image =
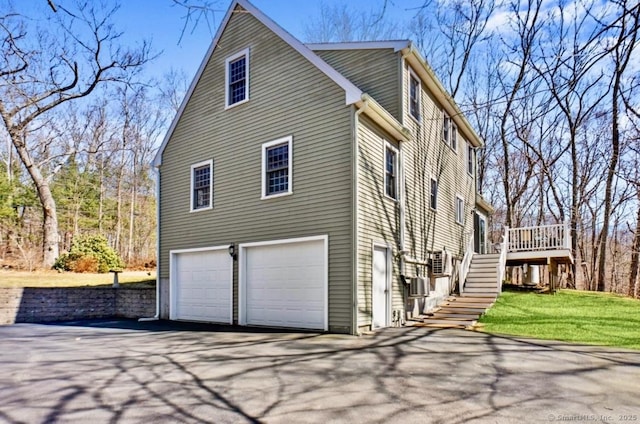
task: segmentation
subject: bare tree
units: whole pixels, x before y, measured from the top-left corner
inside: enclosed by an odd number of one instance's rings
[[[491,34],[487,29],[488,23],[497,9],[496,0],[454,0],[447,3],[446,7],[439,3],[427,0],[423,4],[409,26],[411,35],[415,37],[419,47],[428,58],[433,61],[433,65],[452,97],[458,99],[458,95],[463,87],[463,81],[474,58],[479,56],[480,44],[490,38]],[[487,50],[482,50],[483,55]]]
[[[505,217],[505,224],[511,228],[516,220],[514,206],[526,191],[526,187],[523,183],[515,187],[511,178],[522,177],[528,182],[534,170],[531,164],[519,172],[513,168],[511,150],[511,136],[514,113],[517,103],[522,97],[523,92],[532,81],[528,80],[531,59],[534,53],[535,43],[542,26],[540,14],[542,6],[542,0],[529,0],[525,3],[513,2],[510,7],[512,14],[515,37],[519,45],[513,50],[514,58],[506,60],[515,70],[512,78],[506,77],[501,78],[504,89],[504,110],[500,119],[500,137],[503,157],[502,178],[506,206]]]
[[[619,9],[620,15],[612,23],[605,26],[604,30],[612,29],[617,32],[614,43],[611,49],[613,64],[611,90],[611,115],[612,119],[611,138],[611,155],[608,168],[605,189],[604,208],[602,229],[599,238],[599,253],[597,281],[597,291],[605,291],[605,266],[607,258],[606,246],[609,235],[609,222],[612,212],[612,205],[615,179],[621,148],[621,131],[620,112],[624,78],[634,51],[638,43],[638,33],[640,22],[640,4],[623,0],[612,1]]]
[[[633,242],[631,248],[631,255],[629,267],[629,277],[628,282],[627,295],[631,297],[637,297],[638,293],[638,284],[640,249],[640,179],[635,185],[637,206],[635,230],[629,226],[629,230],[633,235]]]
[[[539,56],[532,59],[532,66],[544,81],[555,105],[559,108],[562,117],[566,124],[566,130],[557,141],[563,145],[562,154],[568,150],[571,158],[571,178],[569,185],[571,191],[570,218],[570,226],[573,254],[577,253],[579,207],[582,202],[580,177],[584,170],[578,162],[577,137],[580,129],[593,114],[609,92],[601,83],[604,77],[603,73],[597,71],[597,67],[605,57],[606,52],[600,48],[600,34],[595,25],[597,21],[592,15],[579,13],[579,8],[583,7],[591,9],[593,4],[573,3],[568,11],[564,1],[560,0],[545,27],[544,36],[539,39]],[[558,192],[553,184],[553,180],[548,179],[558,204],[562,205]],[[574,263],[571,274],[575,278],[576,268]],[[564,222],[564,210],[560,215]]]
[[[0,35],[2,55],[0,61],[0,115],[17,154],[36,187],[43,214],[43,266],[50,267],[58,256],[58,226],[56,206],[47,177],[31,153],[37,148],[32,144],[39,142],[33,136],[53,112],[65,103],[88,96],[102,83],[120,81],[123,77],[148,61],[150,56],[149,44],[143,43],[138,47],[131,49],[119,45],[121,33],[117,32],[111,22],[117,6],[103,11],[85,2],[72,11],[57,4],[57,12],[50,14],[44,21],[30,20],[5,6],[0,12]]]
[[[338,4],[330,5],[325,3],[321,4],[319,18],[310,20],[304,28],[305,40],[309,42],[335,42],[358,41],[387,40],[397,38],[401,33],[397,24],[387,19],[385,15],[387,8],[387,1],[385,0],[379,11],[372,10],[368,11],[358,11],[352,8],[347,4]]]

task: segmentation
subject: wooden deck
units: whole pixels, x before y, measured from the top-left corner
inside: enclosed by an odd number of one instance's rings
[[[557,224],[557,225],[511,228],[506,229],[502,248],[506,247],[507,252],[505,266],[516,266],[525,264],[536,265],[546,265],[568,263],[573,263],[574,259],[571,252],[571,239],[568,224]]]
[[[502,242],[497,248],[498,254],[474,254],[472,244],[468,245],[462,264],[460,277],[464,283],[460,285],[459,296],[451,296],[433,312],[427,315],[418,316],[412,325],[417,326],[445,328],[473,328],[481,315],[491,307],[500,293],[507,266],[534,265],[546,265],[549,274],[550,290],[556,290],[558,277],[558,265],[572,263],[574,259],[571,252],[571,238],[568,224],[558,224],[532,227],[506,228]]]

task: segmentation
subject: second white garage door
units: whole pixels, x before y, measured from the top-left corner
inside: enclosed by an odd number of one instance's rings
[[[183,320],[209,322],[232,323],[232,260],[228,252],[228,247],[222,248],[200,249],[171,252],[171,301],[170,319]]]
[[[327,317],[327,248],[328,238],[324,236],[240,245],[240,324],[322,330],[328,330]]]

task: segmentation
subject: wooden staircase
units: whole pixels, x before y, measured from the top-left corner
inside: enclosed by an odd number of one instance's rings
[[[488,308],[492,306],[499,294],[497,282],[497,266],[500,254],[487,254],[483,255],[475,254],[472,259],[467,277],[461,295],[448,297],[433,313],[423,319],[419,326],[446,328],[446,327],[459,328],[472,328],[480,317]]]

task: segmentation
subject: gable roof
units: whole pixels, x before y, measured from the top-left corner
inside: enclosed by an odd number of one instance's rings
[[[362,102],[363,92],[345,77],[319,57],[310,49],[277,24],[247,0],[234,0],[231,4],[215,35],[209,48],[195,75],[175,116],[153,160],[153,166],[158,167],[162,161],[162,155],[173,132],[183,113],[185,108],[213,53],[230,19],[238,6],[243,8],[309,61],[318,69],[345,91],[345,101],[346,105]]]
[[[411,40],[388,40],[386,41],[368,41],[346,42],[311,43],[307,43],[306,46],[315,51],[328,50],[355,50],[378,49],[393,49],[395,53],[411,45]]]
[[[410,40],[391,40],[389,41],[369,41],[347,42],[313,43],[306,44],[312,51],[342,50],[393,49],[394,52],[401,52],[403,59],[409,63],[413,71],[416,72],[424,84],[428,87],[430,91],[456,123],[460,131],[464,133],[467,139],[476,147],[481,147],[484,143],[467,120],[455,101],[444,87],[429,64]]]
[[[409,43],[405,48],[401,49],[402,55],[409,64],[412,70],[416,72],[420,78],[430,90],[433,95],[439,101],[443,108],[456,123],[458,128],[465,136],[468,141],[475,147],[481,147],[485,144],[468,121],[453,98],[444,87],[429,64],[422,56],[413,43]]]

